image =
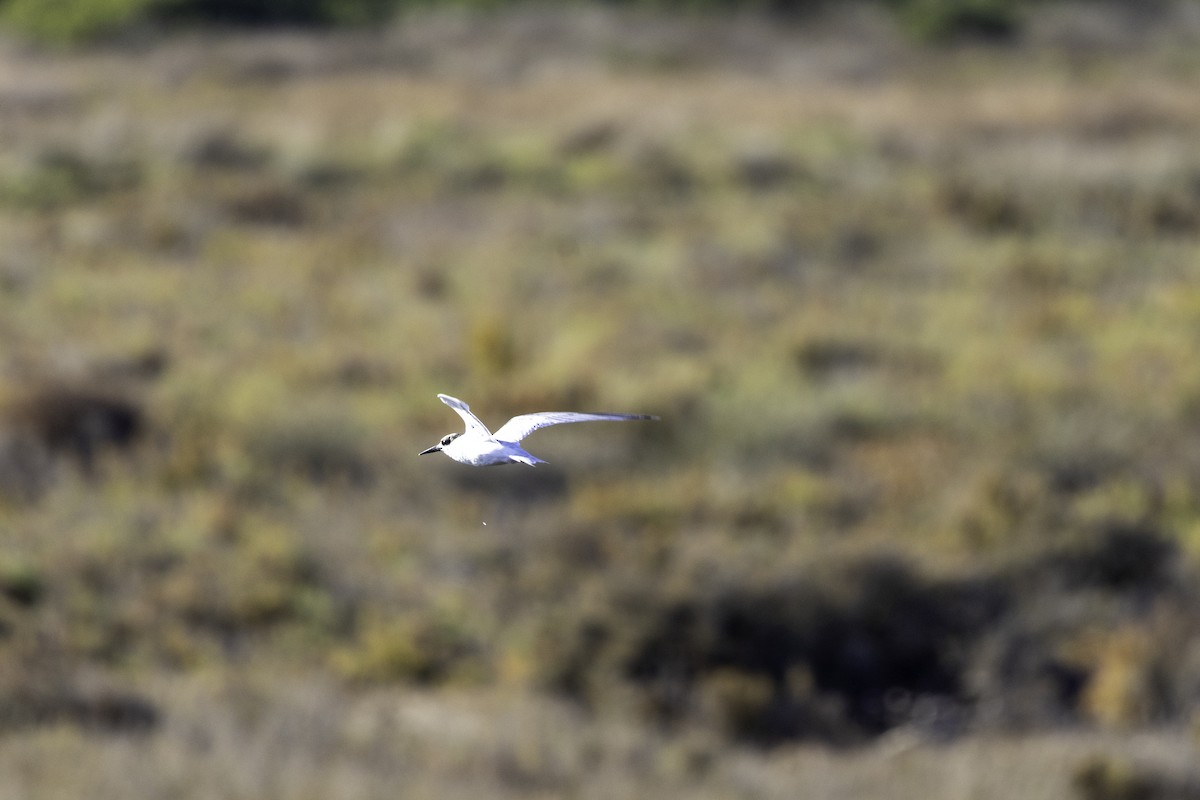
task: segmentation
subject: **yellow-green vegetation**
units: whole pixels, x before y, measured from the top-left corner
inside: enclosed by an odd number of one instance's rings
[[[0,0],[0,27],[43,45],[69,46],[118,37],[130,37],[154,29],[173,31],[190,24],[219,25],[341,27],[376,24],[433,8],[476,11],[523,10],[545,11],[556,7],[546,0]],[[997,41],[1010,40],[1021,31],[1025,11],[1038,0],[875,0],[876,6],[892,11],[909,35],[926,42],[965,39]],[[688,14],[769,13],[781,19],[793,20],[815,15],[834,5],[826,0],[603,0],[604,4]],[[598,0],[570,0],[576,9],[601,4]]]
[[[1020,45],[921,50],[870,9],[792,29],[762,20],[576,9],[416,15],[381,33],[196,35],[142,48],[47,56],[11,47],[0,54],[0,707],[0,796],[120,797],[797,796],[1002,797],[1118,796],[1124,785],[1190,787],[1200,687],[1200,359],[1200,32],[1186,12],[1162,8],[1132,33],[1116,8],[1033,13]],[[460,395],[494,425],[521,411],[560,409],[657,413],[654,425],[568,426],[530,440],[548,466],[479,470],[415,453],[461,425],[434,393]]]

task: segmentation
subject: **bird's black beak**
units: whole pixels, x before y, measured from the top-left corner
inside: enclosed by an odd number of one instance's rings
[[[442,448],[440,444],[438,444],[420,452],[419,455],[423,455],[432,453],[440,451]]]

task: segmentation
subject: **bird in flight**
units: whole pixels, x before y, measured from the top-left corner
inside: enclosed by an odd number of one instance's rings
[[[476,466],[487,466],[511,463],[523,463],[530,466],[546,462],[532,455],[519,446],[520,441],[535,431],[551,425],[590,421],[657,420],[657,416],[634,414],[559,412],[539,412],[515,416],[493,433],[473,414],[465,402],[444,394],[437,394],[440,400],[456,411],[466,424],[466,432],[448,434],[433,446],[422,451],[420,455],[441,451],[450,458],[461,463]]]

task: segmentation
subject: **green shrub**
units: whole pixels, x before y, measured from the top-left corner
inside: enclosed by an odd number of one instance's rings
[[[908,0],[898,4],[901,23],[911,35],[921,41],[936,42],[964,39],[1003,41],[1012,39],[1020,31],[1020,0]]]
[[[110,34],[142,18],[155,7],[162,7],[171,0],[8,0],[0,10],[0,25],[39,41],[63,44]]]
[[[147,22],[169,23],[192,22],[243,25],[299,25],[328,26],[368,24],[383,21],[405,9],[424,6],[452,6],[486,10],[517,4],[520,0],[9,0],[0,7],[0,25],[35,40],[59,44],[70,44],[101,38]],[[898,9],[904,25],[919,39],[933,41],[962,37],[1004,39],[1018,32],[1018,7],[1023,0],[890,0],[887,4]],[[788,15],[811,13],[827,6],[825,0],[628,0],[619,4],[676,12],[749,11]]]
[[[120,32],[140,23],[153,22],[174,23],[184,21],[247,25],[289,24],[298,25],[348,25],[375,22],[385,19],[397,11],[404,0],[8,0],[0,10],[0,25],[35,40],[55,44],[71,44],[95,39]]]
[[[140,167],[135,163],[120,160],[102,161],[85,157],[77,153],[52,149],[39,155],[22,169],[0,178],[0,204],[18,208],[45,210],[87,202],[105,194],[137,188],[142,178]]]

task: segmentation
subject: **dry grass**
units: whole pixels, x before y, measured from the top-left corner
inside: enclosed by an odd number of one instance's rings
[[[1196,556],[1200,533],[1196,342],[1200,231],[1196,27],[1185,6],[1135,32],[1116,34],[1115,12],[1046,10],[1019,45],[916,50],[867,11],[791,29],[762,22],[586,11],[418,16],[381,33],[185,38],[142,49],[46,57],[10,47],[0,54],[0,341],[0,727],[0,769],[10,796],[105,796],[631,795],[794,796],[798,780],[815,796],[1062,796],[1068,784],[1099,798],[1130,774],[1163,772],[1166,793],[1188,789],[1185,736],[1198,711]],[[535,407],[658,413],[656,426],[566,429],[530,442],[551,466],[482,472],[414,455],[457,424],[434,392],[465,396],[489,422]]]
[[[0,750],[0,765],[8,778],[0,796],[13,799],[75,797],[85,791],[101,800],[126,796],[331,798],[434,797],[640,797],[793,798],[799,789],[812,797],[947,798],[1061,798],[1077,786],[1096,787],[1095,798],[1127,784],[1178,787],[1193,766],[1194,750],[1176,731],[1118,736],[1097,733],[1016,738],[982,737],[931,747],[901,732],[851,752],[793,746],[766,753],[725,747],[709,737],[669,738],[615,720],[583,720],[577,711],[535,696],[484,697],[391,691],[350,694],[327,682],[271,684],[235,677],[226,682],[161,683],[155,694],[175,711],[154,735],[96,737],[66,726],[45,727],[21,738],[10,738]],[[1130,762],[1156,769],[1157,779],[1144,778]]]

